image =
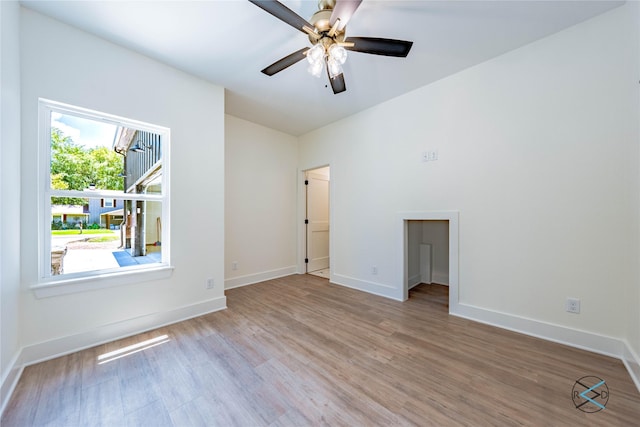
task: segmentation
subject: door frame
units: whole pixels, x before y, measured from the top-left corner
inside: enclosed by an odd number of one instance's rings
[[[401,274],[401,287],[402,291],[401,300],[405,302],[408,298],[408,221],[414,220],[418,221],[435,220],[447,220],[449,224],[449,313],[455,313],[458,311],[459,297],[459,211],[428,211],[426,212],[400,212],[398,215],[399,223],[400,247],[398,252],[401,258],[399,261]]]
[[[330,164],[325,164],[299,170],[297,175],[298,179],[297,189],[298,188],[298,210],[297,220],[298,224],[297,267],[297,274],[306,274],[305,256],[306,252],[306,231],[304,222],[306,215],[306,191],[304,182],[306,173],[318,169],[329,167],[331,172],[331,168]],[[334,253],[333,248],[333,208],[334,180],[332,175],[330,175],[329,184],[329,255],[330,263]],[[330,269],[330,282],[333,277],[333,269]]]

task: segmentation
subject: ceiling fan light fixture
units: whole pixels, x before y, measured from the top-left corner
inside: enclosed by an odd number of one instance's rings
[[[310,64],[308,68],[308,72],[313,76],[317,78],[320,78],[322,74],[323,68],[323,60],[319,60],[315,62]]]
[[[308,62],[312,65],[319,62],[321,63],[324,57],[325,52],[324,47],[320,44],[315,44],[307,53],[307,58]]]
[[[334,78],[343,73],[343,70],[341,65],[338,61],[331,57],[329,57],[327,61],[327,65],[330,77]]]
[[[337,44],[332,44],[329,48],[329,58],[334,60],[341,65],[345,63],[347,58],[347,50],[343,47]]]

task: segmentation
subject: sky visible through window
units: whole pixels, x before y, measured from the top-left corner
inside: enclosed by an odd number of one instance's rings
[[[86,148],[93,148],[101,146],[111,148],[113,144],[117,126],[110,124],[54,112],[51,117],[51,126],[60,130],[65,136],[69,137],[77,144],[82,145]]]

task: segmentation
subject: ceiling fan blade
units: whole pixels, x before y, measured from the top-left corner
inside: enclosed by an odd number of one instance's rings
[[[276,0],[249,0],[250,2],[276,17],[277,18],[302,32],[306,33],[304,29],[305,26],[313,30],[313,25],[284,5]]]
[[[346,87],[343,73],[342,73],[333,78],[332,79],[329,75],[329,78],[334,94],[337,94],[346,91]]]
[[[261,72],[269,76],[271,76],[283,70],[300,61],[306,57],[306,52],[310,49],[306,48],[303,48],[279,60],[265,68]]]
[[[397,57],[406,57],[411,49],[413,42],[409,41],[382,38],[362,37],[349,37],[344,41],[354,43],[354,46],[345,46],[345,49],[364,53]]]
[[[333,27],[338,19],[341,20],[337,29],[339,31],[345,30],[344,29],[353,14],[360,5],[363,0],[337,0],[330,18],[330,25]]]

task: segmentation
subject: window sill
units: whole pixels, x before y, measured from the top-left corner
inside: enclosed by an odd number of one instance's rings
[[[52,297],[81,292],[108,288],[147,281],[165,279],[171,276],[174,268],[173,266],[161,265],[159,266],[146,268],[113,273],[109,273],[65,279],[43,281],[29,287],[38,299]]]

